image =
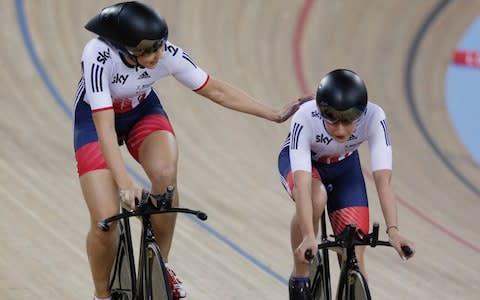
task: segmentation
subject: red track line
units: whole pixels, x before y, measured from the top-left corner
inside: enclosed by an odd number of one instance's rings
[[[308,87],[304,76],[303,61],[302,51],[301,50],[303,42],[303,35],[305,27],[305,24],[314,2],[314,0],[305,0],[297,20],[295,28],[292,42],[293,50],[293,60],[296,78],[299,85],[300,85],[300,89],[303,94],[309,94],[310,89]]]

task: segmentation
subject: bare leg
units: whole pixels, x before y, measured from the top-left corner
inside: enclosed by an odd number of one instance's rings
[[[174,135],[166,131],[155,131],[149,135],[143,142],[139,150],[139,160],[152,184],[152,193],[155,194],[165,193],[167,185],[175,185],[175,190],[173,198],[173,206],[177,207],[179,202],[178,198],[177,175],[177,167],[178,153],[176,141]],[[165,214],[152,217],[153,228],[156,240],[158,244],[166,262],[168,261],[168,257],[172,242],[176,220],[176,214]]]
[[[355,253],[357,257],[359,268],[361,272],[365,277],[368,280],[365,267],[365,261],[364,256],[366,246],[356,246],[355,249]]]
[[[110,171],[108,170],[95,170],[85,174],[80,177],[80,181],[84,197],[88,208],[90,212],[90,228],[87,237],[86,244],[88,257],[93,280],[97,297],[106,298],[110,295],[109,284],[109,276],[113,263],[116,250],[117,231],[115,225],[107,232],[103,232],[97,227],[97,223],[101,220],[116,214],[119,210],[118,191]]]

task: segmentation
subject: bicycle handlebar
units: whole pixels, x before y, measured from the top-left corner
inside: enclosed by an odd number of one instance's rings
[[[199,219],[203,221],[207,220],[208,216],[207,214],[201,211],[184,208],[173,208],[171,207],[173,195],[174,187],[173,185],[168,185],[166,193],[158,195],[153,195],[148,192],[142,193],[142,199],[138,200],[136,198],[136,210],[132,211],[125,211],[119,214],[110,217],[99,222],[97,225],[102,231],[108,231],[110,228],[109,224],[120,219],[124,219],[133,217],[167,213],[183,213],[195,215]],[[156,206],[151,202],[155,200],[157,205]]]
[[[347,225],[343,232],[333,240],[329,240],[323,241],[318,245],[318,250],[331,248],[333,247],[348,248],[352,248],[358,245],[364,245],[374,247],[378,245],[383,246],[392,246],[389,241],[384,241],[378,240],[379,227],[379,223],[374,223],[372,232],[361,237],[358,232],[355,224],[351,224]],[[413,253],[412,249],[409,246],[405,245],[401,247],[403,254],[407,257],[411,256]],[[308,260],[312,260],[314,256],[311,250],[309,249],[305,251],[304,257]]]
[[[408,258],[413,255],[413,251],[409,246],[405,245],[403,246],[401,246],[402,251],[404,255]]]

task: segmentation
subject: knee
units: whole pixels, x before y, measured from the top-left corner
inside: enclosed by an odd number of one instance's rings
[[[149,172],[148,176],[153,185],[164,185],[173,184],[177,181],[176,180],[177,169],[175,165],[170,165],[172,166],[165,166],[159,167],[154,169]]]
[[[116,222],[112,223],[111,223],[108,231],[104,231],[96,224],[98,223],[93,224],[92,222],[89,232],[89,238],[94,240],[98,243],[109,245],[112,243],[116,242],[117,236],[118,234],[117,229]]]

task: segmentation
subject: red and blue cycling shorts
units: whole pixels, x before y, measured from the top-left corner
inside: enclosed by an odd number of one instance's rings
[[[327,191],[327,207],[328,213],[334,234],[338,235],[342,232],[346,225],[355,224],[360,231],[365,234],[369,232],[369,217],[368,200],[365,183],[361,168],[358,151],[354,151],[351,155],[340,161],[329,164],[322,164],[312,160],[312,178],[321,181],[324,185]],[[282,184],[292,198],[292,192],[294,188],[294,181],[290,163],[289,150],[289,145],[285,145],[285,147],[280,151],[278,159],[278,167]]]
[[[174,131],[166,113],[162,106],[160,101],[153,89],[142,103],[137,106],[131,111],[120,114],[115,114],[115,127],[118,137],[124,141],[131,155],[139,162],[139,149],[142,143],[149,134],[156,131],[167,131],[174,134]],[[105,169],[109,169],[101,151],[90,105],[81,99],[75,105],[74,117],[74,143],[75,155],[77,163],[77,171],[80,176],[92,170]]]

